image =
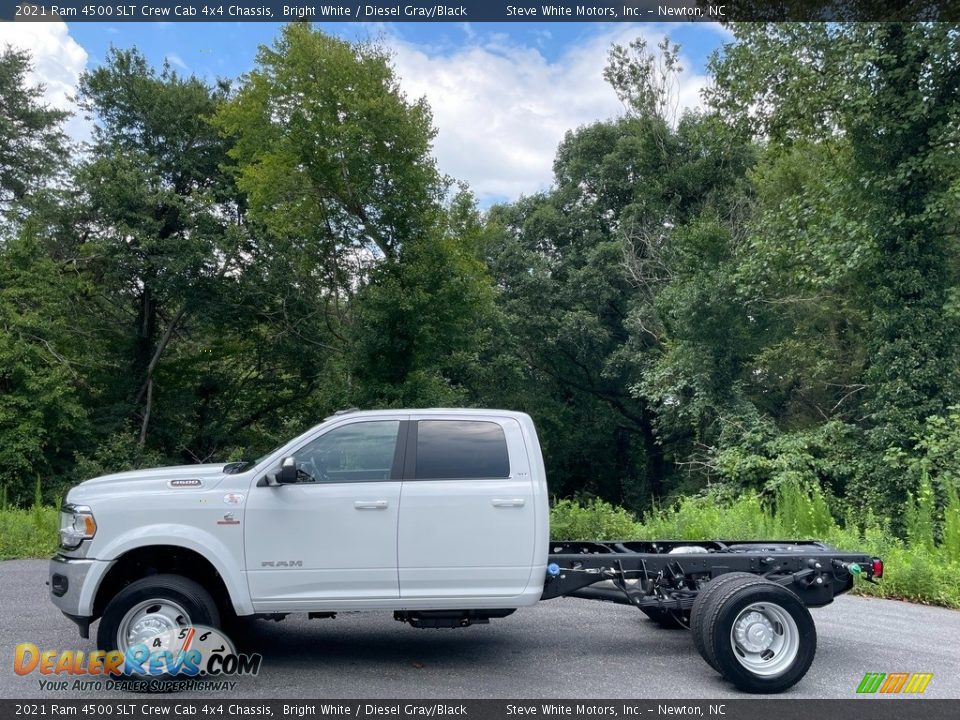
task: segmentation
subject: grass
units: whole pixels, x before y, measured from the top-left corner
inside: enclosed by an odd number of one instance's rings
[[[57,536],[59,516],[57,508],[36,505],[27,509],[8,508],[0,509],[0,560],[35,557],[49,557],[55,553],[57,546]]]

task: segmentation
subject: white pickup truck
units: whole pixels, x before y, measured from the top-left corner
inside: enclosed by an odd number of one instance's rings
[[[458,627],[502,617],[544,599],[572,596],[634,605],[660,624],[691,627],[696,646],[711,665],[744,691],[775,692],[794,685],[808,670],[816,648],[816,632],[807,607],[824,605],[852,586],[855,573],[869,580],[882,575],[882,561],[860,554],[842,553],[816,542],[670,542],[550,542],[547,481],[535,427],[528,414],[496,410],[432,409],[341,412],[256,461],[137,470],[91,479],[70,490],[61,512],[60,551],[50,562],[49,581],[52,602],[88,636],[89,625],[98,619],[97,648],[122,651],[152,636],[192,624],[218,627],[240,616],[280,617],[297,611],[324,618],[345,610],[388,610],[415,627]]]

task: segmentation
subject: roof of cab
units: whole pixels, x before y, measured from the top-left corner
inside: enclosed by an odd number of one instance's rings
[[[327,417],[324,421],[344,416],[361,416],[408,415],[424,416],[437,415],[470,417],[471,416],[488,416],[527,417],[526,413],[515,411],[499,409],[471,408],[388,408],[365,410],[351,408],[338,411]]]

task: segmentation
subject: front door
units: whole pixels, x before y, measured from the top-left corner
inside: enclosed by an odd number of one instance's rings
[[[261,485],[252,488],[244,517],[244,533],[248,583],[255,610],[268,611],[273,607],[293,610],[323,607],[325,601],[390,599],[399,597],[397,566],[397,537],[402,453],[398,453],[401,420],[361,420],[337,425],[293,453],[301,482],[274,487]]]

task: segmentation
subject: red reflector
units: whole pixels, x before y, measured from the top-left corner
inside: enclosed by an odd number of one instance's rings
[[[872,559],[872,576],[875,578],[882,578],[883,574],[884,567],[882,559],[877,558]]]

